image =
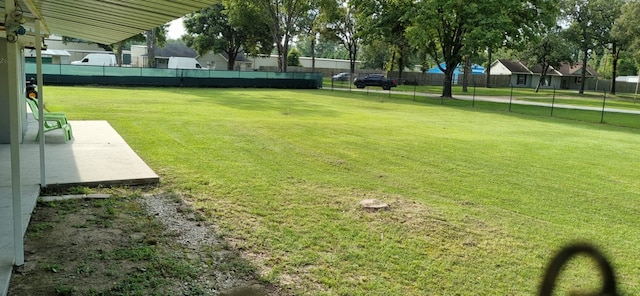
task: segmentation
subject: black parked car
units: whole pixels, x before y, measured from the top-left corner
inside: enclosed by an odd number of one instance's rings
[[[389,90],[393,87],[397,87],[397,82],[395,79],[391,79],[385,78],[383,74],[369,74],[363,77],[358,77],[354,79],[354,85],[358,88],[363,88],[367,86],[381,86],[385,90]]]

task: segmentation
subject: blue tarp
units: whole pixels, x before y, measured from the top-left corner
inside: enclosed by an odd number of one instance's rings
[[[484,72],[485,68],[481,66],[476,64],[472,64],[472,74],[484,74]],[[427,73],[438,73],[442,74],[443,73],[438,66],[435,66],[427,71]],[[462,73],[462,68],[461,70],[459,64],[454,71],[454,76],[458,76],[457,75]],[[446,68],[446,67],[445,63],[441,63],[440,65],[442,68]]]

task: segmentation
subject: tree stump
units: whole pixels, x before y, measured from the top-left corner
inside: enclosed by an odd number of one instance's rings
[[[365,199],[361,201],[360,200],[360,205],[363,210],[374,211],[383,211],[390,210],[390,209],[389,205],[378,200],[374,199]]]

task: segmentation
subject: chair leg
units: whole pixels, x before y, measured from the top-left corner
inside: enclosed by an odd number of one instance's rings
[[[63,130],[64,137],[65,139],[65,143],[68,143],[72,138],[72,134],[71,129],[69,125],[65,125],[62,130]]]

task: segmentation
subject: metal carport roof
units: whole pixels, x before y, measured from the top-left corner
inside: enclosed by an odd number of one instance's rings
[[[78,38],[104,44],[112,44],[125,39],[149,29],[162,25],[170,21],[209,6],[220,1],[204,0],[16,0],[17,10],[22,12],[29,21],[25,26],[28,30],[33,31],[33,19],[41,19],[43,28],[45,34],[53,34]],[[0,13],[5,14],[5,1],[0,1]],[[4,32],[4,25],[0,25],[0,31]]]

